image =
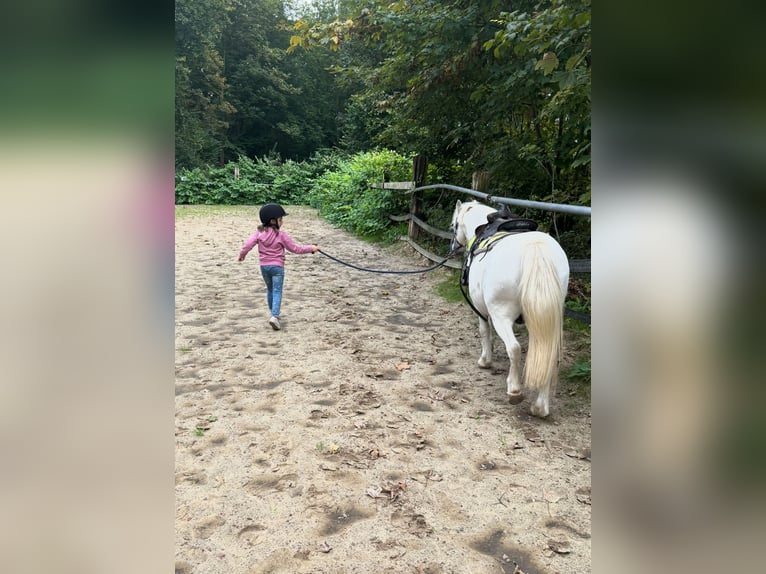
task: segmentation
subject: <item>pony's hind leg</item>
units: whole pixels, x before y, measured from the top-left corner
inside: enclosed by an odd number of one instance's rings
[[[493,351],[492,346],[492,329],[491,320],[489,316],[487,321],[479,317],[479,330],[481,345],[481,355],[478,361],[478,366],[481,368],[490,368],[492,364],[492,355]]]
[[[550,383],[540,390],[535,401],[530,407],[530,411],[533,416],[544,418],[549,415],[549,390],[551,386]]]
[[[494,327],[498,334],[504,342],[510,363],[509,372],[507,379],[507,393],[511,404],[519,404],[524,398],[520,374],[521,356],[521,347],[517,340],[513,331],[513,326],[514,318],[506,317],[500,319],[496,319],[494,323]]]

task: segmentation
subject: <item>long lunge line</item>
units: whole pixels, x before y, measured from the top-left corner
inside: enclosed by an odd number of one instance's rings
[[[341,260],[319,249],[318,252],[332,260],[343,265],[356,270],[366,272],[384,274],[415,274],[428,272],[443,266],[452,256],[452,254],[448,254],[446,258],[440,262],[430,267],[416,270],[404,270],[400,271],[396,270],[386,270],[372,269],[358,266]]]

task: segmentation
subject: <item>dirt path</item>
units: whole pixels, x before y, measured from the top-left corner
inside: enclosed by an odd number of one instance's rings
[[[508,405],[504,391],[508,361],[497,338],[494,370],[478,369],[479,344],[476,320],[466,305],[447,302],[433,293],[444,272],[415,275],[377,275],[350,270],[320,255],[287,255],[282,331],[271,331],[255,250],[242,265],[235,260],[242,243],[254,228],[257,211],[238,209],[176,219],[176,573],[264,574],[269,573],[513,573],[516,564],[525,574],[590,572],[590,405],[561,383],[548,421],[530,417],[527,403]],[[308,208],[292,207],[284,228],[300,243],[317,243],[327,252],[357,264],[386,269],[414,269],[426,264],[406,246],[387,248],[370,245],[332,227]]]

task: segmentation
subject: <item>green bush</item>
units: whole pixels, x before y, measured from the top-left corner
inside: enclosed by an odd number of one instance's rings
[[[373,236],[378,237],[391,226],[390,214],[402,213],[406,212],[410,197],[398,190],[371,189],[370,184],[382,181],[384,172],[390,181],[407,181],[411,179],[412,159],[388,150],[370,152],[359,153],[347,159],[338,161],[334,170],[325,172],[316,179],[309,193],[308,199],[311,206],[319,209],[321,215],[338,226],[363,236]]]
[[[310,166],[305,162],[296,162],[289,160],[280,166],[279,172],[275,175],[271,191],[272,196],[279,199],[274,200],[281,202],[293,204],[306,204],[308,201],[307,196],[311,185],[312,175]]]
[[[349,156],[338,150],[326,149],[317,152],[307,161],[282,160],[275,155],[252,159],[243,156],[223,167],[209,167],[178,171],[176,175],[176,204],[228,205],[259,205],[271,201],[288,204],[309,205],[318,209],[320,214],[335,225],[368,239],[388,240],[402,233],[404,226],[392,223],[388,215],[407,213],[411,196],[399,190],[373,189],[370,184],[383,181],[384,173],[388,181],[409,181],[412,177],[412,158],[389,150],[362,152]],[[542,230],[551,231],[559,240],[570,258],[588,258],[590,254],[590,219],[558,216],[554,223],[552,214],[534,210],[520,210],[521,214],[538,220]],[[445,230],[449,227],[456,199],[467,199],[462,193],[446,190],[434,190],[423,193],[423,213],[419,215],[434,227]],[[470,187],[470,174],[466,166],[436,161],[429,163],[427,182],[441,182]],[[446,254],[449,244],[443,240],[424,233],[419,242],[428,249],[440,255]],[[235,179],[235,169],[239,170],[239,177]]]
[[[180,170],[176,175],[176,204],[237,205],[256,205],[271,201],[287,203],[295,203],[297,199],[304,195],[310,186],[310,179],[304,176],[305,170],[301,168],[301,164],[289,161],[284,163],[277,158],[269,157],[253,159],[241,157],[235,162],[231,162],[223,167],[196,168],[192,170]],[[235,177],[235,171],[238,167],[240,177]]]
[[[320,150],[309,161],[297,162],[290,160],[283,161],[278,157],[274,156],[252,159],[242,156],[235,162],[231,162],[223,167],[211,167],[178,170],[176,174],[176,204],[239,205],[257,205],[272,201],[289,204],[309,204],[309,191],[317,177],[329,170],[333,170],[343,156],[339,152],[332,150]],[[235,169],[239,169],[239,177],[235,177]]]

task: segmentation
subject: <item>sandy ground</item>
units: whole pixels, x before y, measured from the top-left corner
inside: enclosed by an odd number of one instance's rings
[[[476,319],[466,304],[448,302],[435,294],[435,286],[446,277],[442,270],[418,275],[382,275],[353,271],[320,255],[287,255],[282,331],[272,331],[255,250],[243,264],[236,261],[239,249],[256,224],[257,209],[220,210],[202,217],[183,215],[176,220],[176,574],[357,573],[583,573],[591,571],[590,442],[590,401],[562,380],[548,421],[530,417],[528,399],[516,407],[506,401],[505,382],[509,361],[496,337],[494,369],[482,370],[476,364],[480,349]],[[413,269],[428,265],[406,245],[382,247],[365,243],[319,219],[310,208],[292,207],[284,228],[300,243],[317,243],[328,253],[360,265],[382,269]]]

